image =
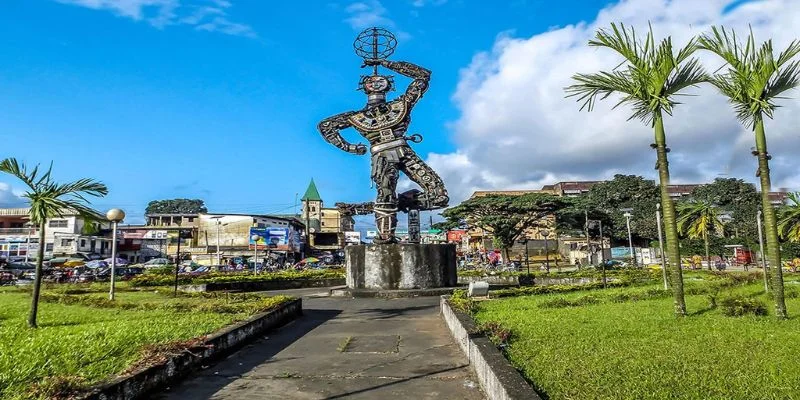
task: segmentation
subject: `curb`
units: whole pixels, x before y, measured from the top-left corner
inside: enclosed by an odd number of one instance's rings
[[[471,368],[478,378],[481,387],[489,400],[541,400],[541,398],[489,339],[482,334],[476,332],[476,325],[470,316],[453,310],[448,303],[449,296],[441,296],[440,305],[440,312],[452,336],[468,359]]]
[[[255,316],[222,329],[208,336],[203,345],[185,351],[178,355],[173,356],[161,363],[143,368],[128,374],[120,376],[109,382],[95,387],[85,394],[77,397],[82,400],[129,400],[141,398],[167,385],[178,381],[205,364],[219,359],[236,351],[246,342],[267,331],[281,326],[293,320],[302,315],[302,299],[297,299],[282,305],[275,309]]]

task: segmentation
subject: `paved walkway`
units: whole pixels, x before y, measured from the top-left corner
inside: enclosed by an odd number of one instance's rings
[[[330,399],[449,399],[468,400],[484,398],[462,354],[453,341],[438,313],[438,297],[431,297],[394,300],[322,298],[313,295],[318,289],[299,291],[297,295],[311,295],[303,300],[304,316],[290,324],[256,341],[224,360],[165,392],[158,398],[171,400],[224,399]]]

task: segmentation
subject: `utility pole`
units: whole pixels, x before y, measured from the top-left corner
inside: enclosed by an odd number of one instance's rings
[[[178,278],[179,271],[181,262],[180,252],[181,242],[181,236],[182,232],[180,227],[177,232],[177,242],[176,265],[174,279],[174,295],[177,296]]]
[[[622,215],[626,217],[626,221],[627,229],[629,240],[629,249],[632,259],[633,265],[637,265],[637,261],[636,257],[632,243],[632,237],[630,223],[630,219],[632,216],[631,211],[632,211],[631,207],[626,209],[621,209],[625,213]]]

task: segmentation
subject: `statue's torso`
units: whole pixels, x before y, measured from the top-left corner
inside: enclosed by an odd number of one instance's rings
[[[404,137],[410,121],[410,114],[411,108],[401,95],[400,98],[381,104],[371,105],[349,116],[348,120],[356,130],[360,133],[373,145]]]

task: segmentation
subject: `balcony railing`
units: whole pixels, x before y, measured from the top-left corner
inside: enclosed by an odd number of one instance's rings
[[[28,236],[26,235],[36,236],[38,233],[38,229],[34,228],[0,228],[0,236],[8,236],[12,235],[17,236]]]

